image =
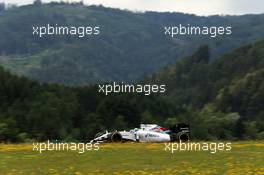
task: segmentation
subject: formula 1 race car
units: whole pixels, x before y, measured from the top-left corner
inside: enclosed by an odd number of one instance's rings
[[[109,132],[107,131],[96,134],[94,139],[90,142],[120,142],[125,141],[146,142],[175,142],[179,141],[184,142],[188,141],[190,137],[190,128],[188,124],[180,123],[172,126],[168,129],[159,126],[155,124],[142,124],[141,123],[140,128],[135,128],[129,131],[119,131]]]

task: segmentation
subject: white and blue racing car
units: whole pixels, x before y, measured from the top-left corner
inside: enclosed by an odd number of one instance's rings
[[[109,132],[107,131],[98,133],[95,137],[91,142],[121,142],[125,141],[144,142],[175,142],[180,141],[185,142],[189,140],[190,138],[190,128],[188,124],[180,123],[174,125],[168,129],[161,127],[156,124],[142,124],[141,123],[140,128],[135,128],[129,131],[117,131]]]

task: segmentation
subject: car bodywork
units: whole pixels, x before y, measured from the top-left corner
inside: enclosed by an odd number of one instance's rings
[[[159,126],[156,124],[142,124],[141,123],[140,128],[135,128],[129,131],[117,131],[110,132],[106,131],[98,133],[95,137],[91,142],[118,142],[125,141],[146,142],[165,142],[188,141],[190,137],[190,128],[188,124],[180,123],[178,124],[173,125],[168,129]]]

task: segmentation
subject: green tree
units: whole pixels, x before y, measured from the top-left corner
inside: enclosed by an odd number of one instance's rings
[[[42,3],[42,1],[40,0],[34,0],[33,4],[36,5],[41,5]]]
[[[125,121],[125,117],[121,115],[117,116],[113,123],[113,128],[117,129],[118,130],[123,130],[127,129],[127,123]]]

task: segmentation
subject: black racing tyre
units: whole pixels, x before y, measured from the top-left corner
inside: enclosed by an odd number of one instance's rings
[[[182,142],[185,142],[189,141],[189,134],[187,133],[179,133],[178,136],[178,140]]]
[[[114,142],[122,142],[122,135],[118,132],[114,132],[111,137],[111,141]]]

